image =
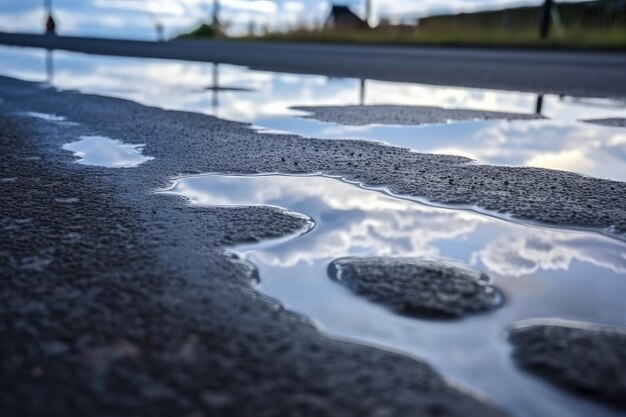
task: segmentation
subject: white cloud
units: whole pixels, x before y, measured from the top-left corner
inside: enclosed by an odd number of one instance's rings
[[[283,4],[283,9],[285,12],[292,13],[300,13],[304,12],[306,8],[304,3],[300,1],[285,1]]]
[[[178,33],[201,21],[210,19],[214,0],[85,0],[79,2],[75,0],[56,0],[54,4],[60,23],[60,33],[75,35],[100,35],[109,29],[107,36],[152,39],[154,19],[164,21],[169,34]],[[221,0],[222,18],[230,23],[229,29],[236,34],[245,33],[250,22],[275,29],[282,29],[299,24],[319,24],[327,15],[331,2],[314,0]],[[520,4],[538,4],[541,0],[453,0],[443,3],[439,0],[374,0],[374,16],[410,20],[416,17],[432,14],[475,10],[501,7]],[[0,26],[1,30],[22,31],[42,31],[43,7],[40,1],[24,0],[10,4],[0,4]],[[364,2],[360,0],[346,0],[341,2],[348,5],[362,15]],[[73,20],[71,24],[65,25],[61,18]],[[123,23],[116,25],[111,22],[116,19]],[[35,20],[31,15],[37,15]]]
[[[134,0],[94,0],[94,6],[98,8],[111,9],[117,9],[121,11],[136,11],[158,15],[167,15],[182,16],[188,10],[181,2],[161,0],[140,1]]]
[[[621,274],[626,272],[625,256],[626,250],[623,243],[598,235],[578,232],[545,230],[526,228],[520,228],[513,233],[504,235],[490,242],[483,248],[472,255],[472,264],[480,262],[490,270],[498,274],[518,277],[533,274],[540,270],[568,270],[574,261],[589,263],[601,268],[605,268]]]

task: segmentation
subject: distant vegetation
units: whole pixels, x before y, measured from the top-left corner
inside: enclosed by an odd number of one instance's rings
[[[181,35],[176,38],[179,39],[210,39],[214,38],[225,37],[219,25],[212,24],[208,24],[204,23],[199,26],[191,31],[187,33]]]
[[[540,39],[535,30],[515,31],[482,29],[473,31],[461,30],[434,33],[417,30],[398,32],[382,32],[377,30],[363,31],[293,31],[286,33],[272,33],[262,36],[251,36],[236,38],[243,40],[297,42],[378,44],[401,45],[491,46],[496,47],[570,48],[577,48],[626,49],[626,30],[618,29],[587,31],[583,30],[565,30],[558,34],[552,34],[546,39]]]
[[[626,0],[599,0],[575,3],[560,3],[552,8],[550,35],[545,39],[540,39],[538,26],[541,14],[541,7],[520,7],[501,10],[451,15],[431,16],[407,23],[399,24],[383,20],[377,28],[356,28],[354,24],[342,26],[335,23],[316,29],[297,28],[284,32],[245,36],[236,39],[267,41],[306,42],[327,42],[410,45],[418,44],[445,45],[477,45],[486,46],[587,48],[626,49]],[[204,25],[183,37],[204,38],[216,37],[216,34],[204,29]]]

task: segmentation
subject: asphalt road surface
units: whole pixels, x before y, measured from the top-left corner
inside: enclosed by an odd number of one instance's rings
[[[0,416],[177,416],[186,417],[219,416],[505,416],[513,413],[455,386],[422,360],[324,337],[310,323],[258,295],[251,284],[255,277],[250,265],[223,252],[223,246],[286,236],[304,228],[303,219],[272,207],[193,207],[178,198],[153,193],[181,173],[321,172],[368,184],[389,186],[392,191],[445,203],[464,203],[547,223],[602,228],[613,226],[615,233],[626,233],[626,183],[592,178],[561,171],[471,164],[463,157],[422,154],[366,141],[323,140],[256,132],[247,125],[200,114],[161,110],[124,100],[45,88],[41,85],[0,77],[0,274]],[[153,43],[7,35],[0,35],[0,42],[106,54],[216,61],[274,70],[583,95],[625,96],[624,58],[620,55],[328,46],[294,46],[215,42]],[[61,146],[95,134],[143,145],[144,154],[154,158],[134,168],[117,169],[81,165]],[[29,116],[27,112],[63,115],[73,124]]]
[[[514,50],[457,48],[370,46],[303,44],[257,43],[230,41],[178,41],[165,43],[0,33],[1,44],[57,49],[95,54],[146,57],[215,62],[246,66],[261,70],[420,83],[441,85],[486,88],[528,92],[562,94],[585,97],[626,97],[626,54],[618,53]]]
[[[258,296],[250,285],[254,280],[249,266],[223,254],[222,245],[286,236],[303,228],[305,220],[271,207],[191,208],[180,199],[152,193],[182,172],[300,171],[293,161],[301,161],[303,168],[343,166],[352,159],[338,141],[314,141],[304,153],[302,138],[258,134],[245,125],[198,114],[165,111],[122,100],[38,88],[37,84],[0,78],[0,148],[0,231],[0,306],[0,416],[162,416],[166,417],[227,416],[504,416],[498,408],[453,387],[425,362],[323,337],[307,322]],[[146,144],[145,153],[155,158],[135,168],[115,169],[80,165],[61,145],[93,133],[118,138],[130,135]],[[77,124],[56,123],[20,115],[25,110],[61,113]],[[415,164],[406,150],[390,148],[389,163]],[[353,149],[376,158],[383,146],[356,142]]]

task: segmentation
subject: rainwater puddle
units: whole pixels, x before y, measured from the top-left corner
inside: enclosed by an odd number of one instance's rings
[[[66,118],[62,116],[54,115],[56,114],[51,114],[36,112],[25,112],[24,115],[27,116],[36,118],[51,122],[62,122],[66,121]]]
[[[66,117],[48,113],[34,112],[33,111],[20,113],[19,114],[24,116],[31,117],[43,120],[49,122],[67,126],[76,126],[80,124],[74,122],[68,121]]]
[[[432,86],[428,85],[257,71],[231,65],[137,58],[94,56],[60,51],[50,53],[38,49],[0,47],[0,59],[4,64],[0,73],[34,81],[43,81],[57,88],[124,98],[157,107],[210,114],[221,118],[253,124],[262,133],[280,132],[320,138],[373,140],[410,148],[419,152],[442,153],[467,156],[481,163],[540,167],[571,171],[596,177],[626,180],[626,129],[588,124],[578,120],[609,118],[626,118],[626,101],[605,99],[549,95],[471,88]],[[539,121],[480,121],[418,126],[392,126],[384,125],[346,126],[303,118],[307,113],[291,109],[297,106],[377,105],[381,104],[442,107],[448,109],[465,109],[542,115],[548,119]]]
[[[260,277],[259,291],[308,318],[330,336],[422,358],[450,378],[478,390],[519,417],[563,416],[574,417],[610,417],[620,413],[556,388],[538,378],[515,368],[504,330],[515,322],[543,317],[626,326],[626,244],[597,233],[523,225],[482,215],[471,211],[436,208],[330,178],[307,176],[226,176],[208,175],[178,179],[169,193],[187,196],[193,204],[212,205],[273,204],[308,216],[315,221],[315,228],[298,237],[233,248],[258,268]],[[319,138],[376,140],[421,151],[465,155],[484,163],[563,169],[599,177],[626,179],[626,130],[582,123],[579,119],[626,118],[626,101],[546,95],[470,88],[448,87],[256,71],[229,65],[150,59],[96,56],[22,48],[0,47],[0,73],[62,89],[119,97],[162,108],[203,113],[256,126],[260,132],[279,132]],[[465,264],[489,274],[507,299],[501,309],[455,321],[433,321],[397,316],[389,310],[358,297],[328,278],[327,267],[334,259],[349,256],[399,256],[444,260]],[[346,126],[303,118],[307,113],[291,109],[296,106],[373,105],[377,103],[539,114],[549,119],[537,121],[475,121],[423,126]],[[136,166],[152,158],[141,154],[141,147],[102,137],[87,137],[65,146],[86,164],[113,167]]]
[[[142,155],[142,147],[145,145],[138,145],[126,144],[120,141],[101,136],[82,136],[81,140],[64,145],[63,149],[73,152],[74,156],[80,158],[76,161],[81,164],[99,166],[113,168],[124,168],[135,167],[154,158]]]
[[[256,266],[260,277],[258,291],[279,302],[286,308],[309,318],[318,328],[331,337],[377,347],[425,360],[446,376],[480,392],[518,417],[560,416],[599,417],[618,416],[619,412],[561,390],[534,376],[519,370],[511,360],[511,347],[506,339],[506,328],[520,320],[551,318],[626,326],[626,243],[593,232],[576,231],[520,224],[494,218],[470,211],[431,207],[414,201],[394,197],[381,190],[364,189],[334,178],[315,176],[283,176],[279,175],[235,176],[205,175],[178,179],[166,193],[186,196],[192,204],[235,206],[258,204],[278,206],[311,217],[316,226],[298,237],[233,248],[235,252]],[[357,296],[328,277],[328,266],[334,260],[348,256],[382,256],[426,258],[463,264],[487,273],[504,294],[506,303],[498,310],[457,320],[436,321],[398,316],[387,309]]]
[[[258,121],[261,126],[272,126],[268,132],[258,129],[263,133],[294,133],[302,136],[335,139],[349,138],[383,142],[394,146],[408,148],[418,152],[464,156],[483,164],[537,167],[575,172],[594,177],[626,181],[626,128],[601,126],[575,121],[538,120],[528,121],[489,120],[418,126],[391,125],[343,126],[310,119],[300,119],[295,123],[293,119],[284,117]]]

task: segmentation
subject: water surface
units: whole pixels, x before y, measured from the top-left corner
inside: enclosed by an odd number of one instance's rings
[[[77,162],[81,164],[106,167],[111,168],[128,168],[135,167],[154,158],[142,155],[142,149],[144,145],[128,144],[102,136],[82,136],[79,141],[69,143],[63,146],[63,149],[70,151],[78,158]]]
[[[591,231],[577,231],[514,223],[466,210],[437,208],[325,177],[268,175],[251,177],[208,175],[178,179],[168,192],[188,197],[194,205],[274,205],[307,215],[316,223],[313,229],[296,238],[232,248],[258,268],[261,277],[257,290],[308,318],[329,336],[383,348],[426,360],[451,379],[478,390],[517,416],[616,416],[620,413],[561,390],[514,367],[505,335],[506,327],[523,319],[552,318],[626,326],[626,244]],[[626,179],[626,129],[580,123],[581,119],[626,117],[626,102],[469,88],[434,86],[255,71],[235,66],[151,59],[94,56],[20,48],[0,47],[1,74],[43,83],[41,89],[56,88],[119,97],[162,108],[198,112],[254,125],[261,132],[282,132],[320,138],[376,140],[421,151],[469,156],[482,163],[562,169],[603,178]],[[327,277],[327,266],[335,259],[347,256],[409,256],[461,263],[488,273],[507,298],[502,309],[456,321],[430,321],[397,316],[387,309],[359,298]],[[345,126],[302,118],[307,114],[293,110],[292,106],[349,105],[400,104],[539,114],[549,119],[534,121],[474,121],[422,126]],[[113,167],[133,167],[152,159],[142,154],[141,146],[90,135],[64,146],[86,164]],[[30,115],[55,123],[67,123],[66,115],[53,115],[22,109]]]
[[[589,231],[578,231],[519,224],[468,211],[438,208],[391,196],[383,191],[369,190],[336,179],[316,176],[231,176],[205,175],[178,179],[167,193],[186,196],[192,204],[225,206],[259,204],[279,206],[309,216],[316,224],[312,230],[292,240],[233,248],[258,268],[260,279],[258,290],[291,310],[306,316],[325,333],[333,337],[381,348],[424,359],[448,377],[482,393],[517,416],[616,416],[620,413],[556,388],[538,378],[517,369],[511,358],[511,348],[506,340],[506,328],[522,319],[553,318],[626,326],[626,243]],[[492,312],[455,321],[432,321],[398,316],[387,309],[360,298],[328,277],[327,269],[332,260],[347,256],[406,256],[449,261],[470,266],[487,273],[504,293],[506,301],[503,307]]]
[[[422,152],[451,154],[467,156],[481,163],[541,167],[571,171],[597,177],[626,180],[626,129],[581,123],[582,119],[626,117],[626,101],[535,94],[484,89],[436,86],[257,71],[231,65],[137,58],[94,56],[59,51],[51,53],[35,49],[0,47],[1,74],[45,83],[58,88],[125,98],[149,105],[170,109],[205,113],[226,119],[249,123],[266,132],[281,132],[319,138],[376,140]],[[345,126],[301,118],[307,113],[291,110],[293,106],[372,104],[418,105],[543,115],[548,121],[480,121],[421,126]]]

